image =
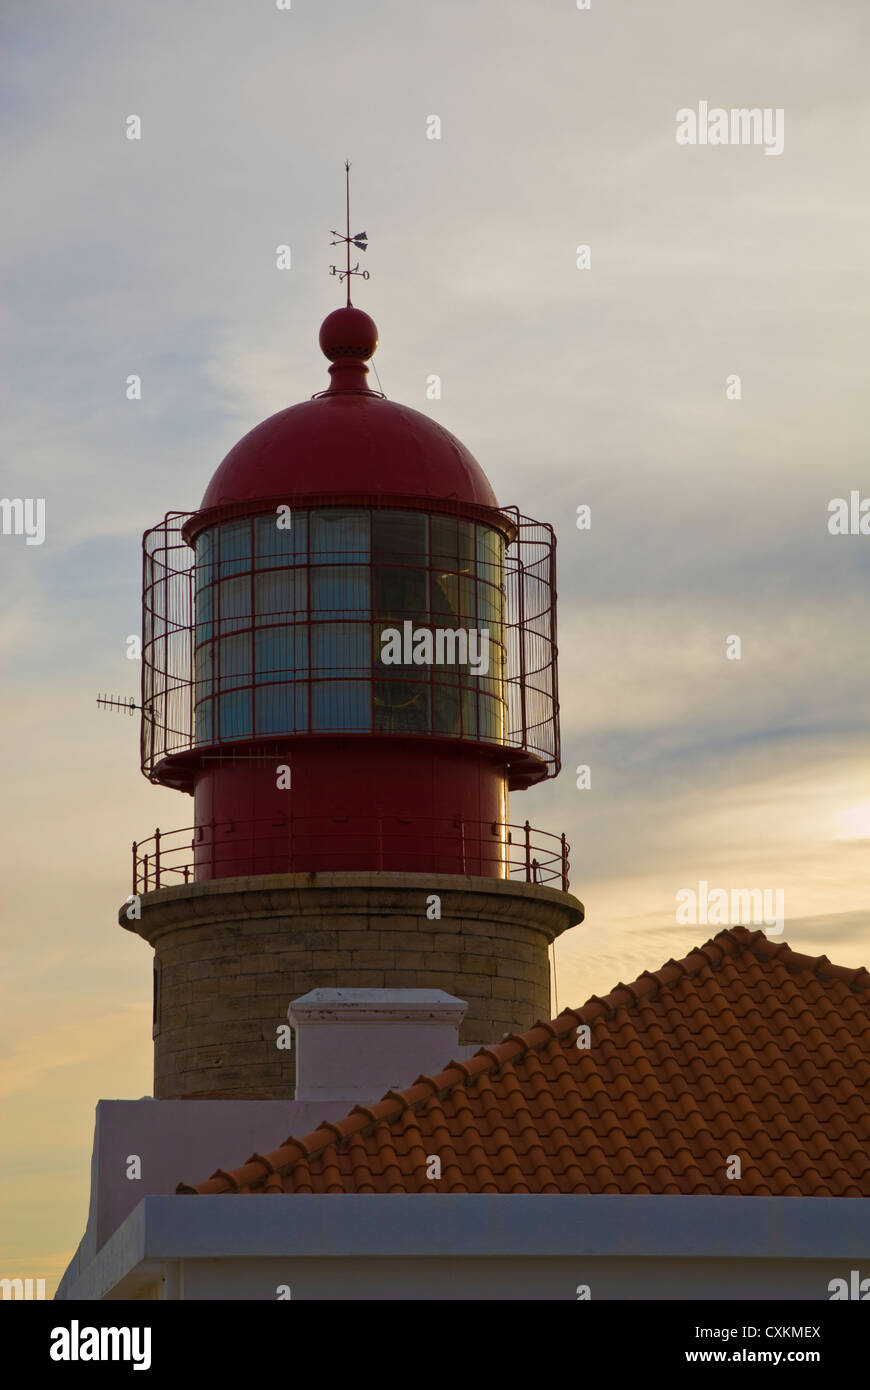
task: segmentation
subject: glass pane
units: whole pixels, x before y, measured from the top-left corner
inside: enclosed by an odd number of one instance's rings
[[[195,615],[198,623],[210,623],[213,613],[214,590],[211,585],[205,585],[197,588],[195,608]]]
[[[477,525],[477,544],[476,567],[478,577],[498,586],[502,584],[502,552],[503,542],[498,532],[488,527]]]
[[[436,664],[433,675],[433,682],[440,685],[455,686],[460,683],[460,675],[465,676],[464,668],[460,668],[457,662],[445,663]]]
[[[203,594],[210,592],[210,586],[217,582],[218,576],[217,572],[218,568],[216,564],[200,564],[197,559],[195,583],[197,604],[201,601]]]
[[[196,743],[211,742],[213,737],[213,701],[208,698],[198,703],[195,708],[195,739]]]
[[[369,629],[366,623],[338,623],[314,624],[311,630],[311,663],[313,676],[366,676],[370,675],[369,644]]]
[[[478,703],[481,739],[503,741],[503,708],[501,702],[489,695],[482,694],[478,695]]]
[[[263,734],[302,732],[307,729],[308,691],[306,684],[288,684],[271,685],[257,688],[255,696],[256,720],[256,733]]]
[[[221,696],[218,701],[220,708],[220,740],[251,737],[251,690],[238,690]]]
[[[289,527],[278,525],[279,516],[277,512],[257,517],[254,521],[256,565],[260,569],[304,562],[306,554],[308,522],[307,511],[291,512]],[[282,520],[286,519],[282,513]]]
[[[365,681],[313,681],[311,687],[311,730],[337,730],[341,731],[368,730],[371,726],[369,703],[370,685]]]
[[[460,692],[457,688],[451,689],[436,685],[433,689],[433,734],[460,736],[461,730],[461,715]]]
[[[475,585],[473,579],[450,573],[438,575],[432,574],[432,621],[442,627],[473,626],[476,618],[476,608]]]
[[[239,630],[250,625],[250,597],[251,583],[249,575],[242,578],[224,580],[214,590],[218,606],[218,613],[221,619],[220,630],[222,634]]]
[[[440,573],[432,571],[431,580],[432,621],[441,626],[458,626],[460,621],[459,608],[459,576],[454,573]]]
[[[478,616],[481,624],[490,623],[494,625],[500,623],[503,610],[503,596],[500,589],[489,583],[478,581],[477,588]]]
[[[215,528],[211,528],[200,533],[195,542],[197,565],[201,564],[205,565],[210,563],[214,560],[215,542]]]
[[[256,670],[259,678],[275,679],[281,676],[306,675],[308,667],[308,629],[306,624],[291,626],[278,626],[258,630],[255,636]]]
[[[269,570],[265,573],[257,574],[254,581],[255,603],[255,611],[258,617],[266,615],[278,615],[292,618],[298,613],[302,613],[307,607],[306,580],[307,572],[304,568],[296,569]]]
[[[462,724],[463,736],[467,738],[477,738],[478,734],[477,705],[477,697],[475,692],[463,688],[462,693]]]
[[[485,688],[501,694],[501,686],[504,679],[506,655],[504,645],[492,634],[498,632],[497,628],[490,631],[489,654],[489,669],[487,675],[483,678]]]
[[[211,694],[211,684],[213,676],[213,644],[209,642],[200,644],[195,651],[195,676],[197,696]]]
[[[433,516],[430,523],[432,535],[431,550],[431,565],[437,571],[470,571],[475,552],[474,523],[456,518]]]
[[[430,517],[431,536],[431,563],[434,570],[455,571],[458,567],[458,522],[456,518],[434,516]]]
[[[337,618],[357,616],[362,613],[368,614],[370,606],[369,587],[369,568],[359,566],[324,566],[311,569],[311,612],[326,612]]]
[[[375,616],[382,619],[390,619],[399,623],[405,619],[416,621],[428,621],[427,571],[420,569],[397,569],[378,567],[375,571]]]
[[[251,566],[251,523],[249,519],[228,522],[215,530],[219,532],[215,549],[215,559],[219,553],[221,577],[250,570]]]
[[[423,513],[411,512],[381,511],[375,510],[372,516],[372,537],[373,559],[377,562],[385,562],[403,565],[426,565],[428,552],[427,539],[427,516]]]
[[[461,518],[458,522],[458,550],[459,568],[464,572],[472,572],[475,553],[475,523]]]
[[[376,681],[374,688],[374,698],[375,730],[382,732],[396,732],[425,733],[430,731],[430,689],[429,685],[415,684],[398,681]]]
[[[243,684],[251,684],[251,633],[238,636],[225,638],[218,644],[219,677],[220,689],[224,691]]]
[[[343,511],[339,508],[311,512],[311,563],[353,563],[369,559],[369,513],[364,510]]]

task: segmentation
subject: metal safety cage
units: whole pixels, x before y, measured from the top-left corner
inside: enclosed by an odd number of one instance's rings
[[[140,744],[142,772],[156,782],[155,769],[169,755],[189,752],[192,747],[193,709],[193,597],[194,567],[191,549],[183,539],[180,531],[190,513],[168,512],[161,523],[145,532],[143,538],[141,703],[142,713]]]
[[[349,728],[340,697],[335,702],[337,721],[312,724],[308,702],[294,700],[294,715],[285,728],[275,721],[226,727],[221,717],[202,720],[203,693],[231,688],[234,701],[247,700],[255,712],[262,692],[276,691],[276,677],[259,676],[253,655],[249,670],[203,676],[203,661],[197,670],[197,623],[201,651],[204,632],[217,628],[214,611],[196,613],[196,587],[210,571],[222,575],[223,563],[198,564],[184,529],[196,513],[170,512],[143,536],[142,701],[141,770],[151,780],[189,788],[190,761],[209,747],[230,750],[243,742],[294,735],[367,734],[378,736],[454,737],[510,750],[511,786],[525,786],[559,772],[559,741],[556,627],[555,538],[552,528],[509,507],[499,510],[476,508],[473,525],[497,528],[506,540],[499,604],[503,609],[497,682],[481,683],[490,693],[480,701],[490,710],[498,703],[498,725],[466,724],[461,713],[458,729],[394,729],[362,724]],[[245,617],[241,607],[223,620],[237,648],[249,637],[252,654],[263,623],[298,624],[311,616],[298,609],[261,618],[254,586],[264,562],[273,576],[283,566],[271,556],[261,563],[252,544],[248,563],[237,557],[225,562],[237,588],[249,578],[252,595]],[[243,525],[253,528],[267,513],[266,503],[240,516],[238,508],[227,509],[227,517],[209,515],[209,529]],[[343,676],[333,642],[330,663],[337,693],[358,691],[362,671],[355,669],[354,680]],[[370,653],[383,624],[370,604],[367,616],[359,615],[354,628],[370,627]],[[432,518],[457,515],[455,510],[417,502],[413,509]],[[307,571],[324,557],[286,563],[307,585]],[[428,673],[434,691],[446,692],[443,672]],[[294,673],[279,679],[293,682],[302,696],[306,683]],[[337,625],[355,614],[335,615],[336,636],[351,629]],[[301,519],[315,514],[305,503],[293,512]],[[356,505],[344,499],[326,504],[325,510]],[[345,657],[348,667],[359,660],[358,649]],[[307,681],[313,676],[309,653]],[[367,679],[374,681],[374,660]]]
[[[555,536],[552,526],[523,516],[515,506],[501,509],[514,522],[515,538],[508,548],[506,560],[507,654],[506,686],[508,709],[507,743],[539,758],[546,767],[546,776],[553,777],[560,771],[560,748],[556,622],[556,594]]]

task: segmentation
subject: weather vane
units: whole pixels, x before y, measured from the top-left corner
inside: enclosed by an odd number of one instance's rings
[[[350,228],[349,178],[350,162],[345,161],[346,177],[346,234],[343,235],[333,229],[331,233],[335,239],[330,245],[346,244],[347,252],[346,269],[341,269],[333,264],[330,268],[330,274],[338,275],[340,283],[347,280],[347,306],[351,307],[350,286],[351,276],[358,275],[366,281],[369,277],[369,271],[359,269],[359,262],[352,267],[350,262],[351,250],[351,245],[364,252],[367,250],[367,233],[363,232],[351,236]]]

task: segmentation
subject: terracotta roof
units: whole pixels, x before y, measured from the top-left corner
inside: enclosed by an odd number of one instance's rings
[[[490,1047],[368,1107],[358,1106],[344,1119],[320,1128],[194,1186],[179,1184],[178,1193],[603,1193],[870,1196],[870,973],[797,953],[759,932],[735,926],[676,961],[545,1023]],[[740,1179],[725,1176],[730,1154],[742,1160]],[[441,1180],[426,1177],[431,1154],[441,1158]],[[577,1047],[580,1024],[590,1025],[591,1047]]]

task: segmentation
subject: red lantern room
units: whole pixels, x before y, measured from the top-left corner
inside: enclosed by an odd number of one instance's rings
[[[568,888],[565,838],[511,825],[507,795],[557,773],[559,761],[553,529],[500,506],[472,453],[440,424],[369,387],[367,363],[378,343],[371,317],[349,304],[326,317],[319,343],[330,364],[328,389],[263,421],[229,451],[193,514],[171,513],[144,537],[142,767],[151,780],[193,794],[195,826],[134,846],[134,891],[190,881],[279,872],[374,870],[512,876]]]

